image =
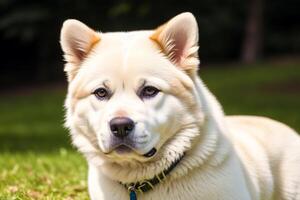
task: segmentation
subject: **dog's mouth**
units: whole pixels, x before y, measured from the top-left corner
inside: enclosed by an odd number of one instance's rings
[[[130,147],[127,146],[122,144],[122,145],[119,146],[115,148],[115,151],[119,154],[124,154],[129,153],[133,151]]]
[[[126,145],[122,144],[120,145],[114,149],[116,153],[121,154],[125,154],[130,153],[134,151],[131,147],[130,147]],[[151,150],[144,154],[143,155],[144,157],[149,158],[153,157],[156,154],[157,150],[154,146]]]
[[[104,154],[108,154],[113,153],[118,155],[122,157],[124,156],[125,157],[129,156],[130,157],[134,155],[146,158],[150,158],[154,157],[157,153],[156,144],[159,138],[155,138],[151,140],[145,141],[130,137],[120,138],[113,137],[110,141]]]

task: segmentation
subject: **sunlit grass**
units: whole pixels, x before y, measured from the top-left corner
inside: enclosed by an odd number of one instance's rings
[[[86,181],[86,164],[82,156],[71,147],[67,131],[63,127],[63,103],[65,88],[48,88],[39,87],[35,90],[11,92],[0,96],[0,200],[23,199],[64,199],[68,200],[77,199],[88,199]],[[284,122],[299,131],[300,127],[300,65],[292,64],[284,66],[273,66],[266,64],[251,66],[219,68],[201,67],[200,75],[211,90],[217,97],[223,105],[226,114],[244,114],[268,116]]]
[[[37,199],[64,199],[68,200],[75,199],[81,200],[82,199],[87,199],[86,176],[86,166],[84,160],[76,153],[62,148],[56,152],[46,153],[32,152],[2,153],[0,161],[0,199],[5,199],[9,200],[14,199],[24,199],[28,200]]]

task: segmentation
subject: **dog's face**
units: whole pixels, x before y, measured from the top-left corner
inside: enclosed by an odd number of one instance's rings
[[[97,33],[80,22],[75,20],[69,20],[64,23],[61,35],[61,42],[67,63],[65,69],[67,73],[69,82],[69,89],[66,101],[67,114],[66,119],[67,128],[70,128],[74,144],[85,154],[94,153],[104,161],[120,163],[125,162],[146,162],[152,159],[163,157],[166,153],[174,152],[180,154],[190,147],[191,139],[195,136],[200,114],[198,112],[193,80],[198,65],[197,50],[197,43],[198,37],[196,20],[189,12],[177,16],[164,25],[153,31],[142,31],[123,33]],[[186,135],[179,135],[184,131]]]

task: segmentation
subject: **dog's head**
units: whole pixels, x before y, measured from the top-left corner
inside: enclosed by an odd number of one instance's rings
[[[199,62],[197,54],[198,46],[198,29],[196,21],[193,15],[189,13],[184,13],[175,17],[155,30],[147,31],[104,33],[96,32],[79,21],[73,20],[68,20],[64,23],[61,33],[61,45],[65,55],[66,64],[65,69],[68,77],[69,87],[65,106],[67,110],[66,125],[70,129],[74,144],[86,155],[92,159],[97,157],[104,163],[134,163],[143,164],[165,159],[171,162],[190,148],[193,140],[199,133],[199,121],[201,117],[198,106],[194,83]]]

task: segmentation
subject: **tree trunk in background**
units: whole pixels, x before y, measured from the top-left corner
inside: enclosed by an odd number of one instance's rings
[[[263,0],[248,0],[249,3],[245,29],[245,35],[244,40],[242,46],[241,58],[242,62],[247,63],[251,63],[256,62],[261,55],[262,51],[262,42],[263,32],[262,28],[263,22]]]

